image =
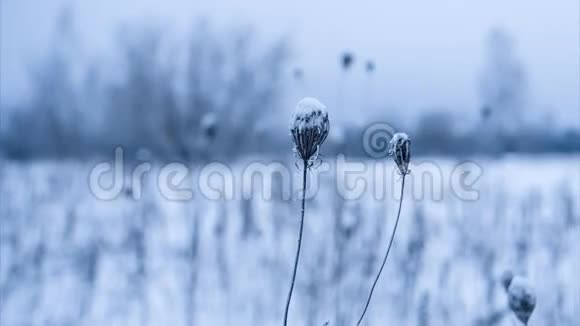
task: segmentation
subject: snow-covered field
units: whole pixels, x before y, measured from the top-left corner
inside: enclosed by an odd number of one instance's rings
[[[88,183],[91,164],[74,161],[28,162],[1,161],[0,244],[0,325],[279,325],[290,280],[299,219],[299,201],[284,199],[279,190],[267,201],[256,189],[252,198],[237,197],[230,200],[210,200],[194,194],[194,200],[181,202],[167,200],[160,195],[154,177],[147,176],[142,198],[135,201],[129,188],[113,201],[101,201],[90,193]],[[429,165],[411,167],[414,174],[420,176],[423,168],[442,173],[434,178],[435,189],[427,182],[409,181],[395,243],[367,315],[366,325],[515,325],[515,321],[506,310],[506,297],[498,278],[507,268],[529,277],[537,291],[538,303],[529,325],[580,325],[580,157],[514,157],[474,160],[482,169],[482,175],[472,187],[480,193],[474,200],[458,194],[452,172],[458,162],[449,159],[423,158]],[[328,320],[331,326],[355,325],[387,244],[398,202],[391,194],[398,192],[400,184],[389,172],[384,174],[387,195],[379,201],[370,192],[350,201],[340,196],[332,172],[321,176],[320,190],[307,203],[306,224],[297,284],[291,307],[290,325],[322,325]],[[294,177],[299,176],[290,158],[287,163]],[[246,162],[236,162],[232,169],[239,172]],[[372,185],[381,177],[374,174],[366,179]]]

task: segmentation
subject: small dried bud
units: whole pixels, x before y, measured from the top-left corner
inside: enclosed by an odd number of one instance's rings
[[[371,60],[370,60],[366,62],[366,67],[365,65],[366,70],[368,73],[372,73],[375,69],[375,65],[373,61]]]
[[[504,272],[501,277],[501,282],[503,286],[507,294],[507,292],[512,281],[514,276],[512,272],[509,270],[508,270]]]
[[[344,70],[348,70],[353,63],[354,59],[354,56],[349,52],[344,52],[341,59],[342,66]]]
[[[508,290],[508,300],[509,306],[519,320],[526,325],[536,305],[536,297],[534,289],[525,278],[519,276],[515,276],[510,283]]]
[[[406,133],[395,133],[390,141],[390,147],[389,154],[392,155],[394,160],[398,167],[401,174],[404,175],[411,173],[408,167],[410,160],[410,139]]]
[[[297,104],[296,111],[292,119],[290,127],[292,137],[295,145],[294,150],[300,159],[311,162],[316,159],[320,145],[322,145],[329,133],[329,123],[328,114],[326,111],[326,106],[316,99],[307,97],[303,99]]]
[[[304,74],[302,69],[300,68],[295,68],[293,72],[294,79],[297,80],[302,80],[303,78],[303,74]]]
[[[217,132],[217,119],[214,113],[206,113],[201,119],[200,124],[203,132],[205,136],[209,139],[211,139],[215,137]]]

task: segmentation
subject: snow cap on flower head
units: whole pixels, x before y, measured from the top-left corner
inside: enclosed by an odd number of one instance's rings
[[[519,320],[526,325],[536,305],[536,295],[533,287],[526,278],[519,276],[515,276],[511,281],[508,288],[508,300],[509,306]]]
[[[326,111],[326,106],[316,99],[311,97],[307,97],[298,102],[295,113],[291,121],[290,128],[294,143],[294,150],[301,159],[308,161],[315,159],[318,153],[319,146],[322,145],[329,133],[329,123],[328,114]]]
[[[411,173],[409,169],[408,170],[408,165],[410,161],[410,138],[406,133],[400,132],[399,133],[395,133],[390,141],[390,147],[389,154],[392,155],[394,160],[398,167],[401,174],[404,175]]]

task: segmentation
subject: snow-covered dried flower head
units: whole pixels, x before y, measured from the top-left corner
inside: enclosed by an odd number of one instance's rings
[[[511,281],[508,290],[508,300],[509,306],[519,320],[526,325],[536,305],[536,295],[534,289],[526,278],[519,276],[515,276]]]
[[[392,155],[394,160],[398,167],[401,174],[404,175],[411,173],[408,167],[410,160],[410,139],[406,133],[399,132],[394,134],[390,141],[390,147],[389,154]]]
[[[295,145],[294,150],[300,159],[311,162],[316,159],[320,145],[322,145],[329,133],[329,123],[328,114],[326,111],[326,106],[316,99],[311,97],[307,97],[298,102],[295,113],[291,121],[290,130]]]

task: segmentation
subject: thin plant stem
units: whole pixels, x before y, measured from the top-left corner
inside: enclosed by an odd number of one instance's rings
[[[307,179],[308,161],[304,159],[303,172],[303,184],[302,193],[301,214],[300,227],[297,248],[295,259],[291,284],[288,295],[285,309],[284,320],[284,326],[287,326],[289,308],[294,288],[298,265],[299,261],[302,238],[304,223],[305,207],[306,185]]]
[[[361,325],[363,319],[368,308],[375,288],[382,272],[386,263],[389,253],[393,243],[394,238],[397,228],[400,216],[403,198],[404,189],[405,181],[405,175],[403,174],[402,178],[401,191],[399,205],[396,220],[387,250],[382,262],[382,264],[376,277],[373,284],[366,303],[365,307],[361,316],[357,323],[357,326]]]

